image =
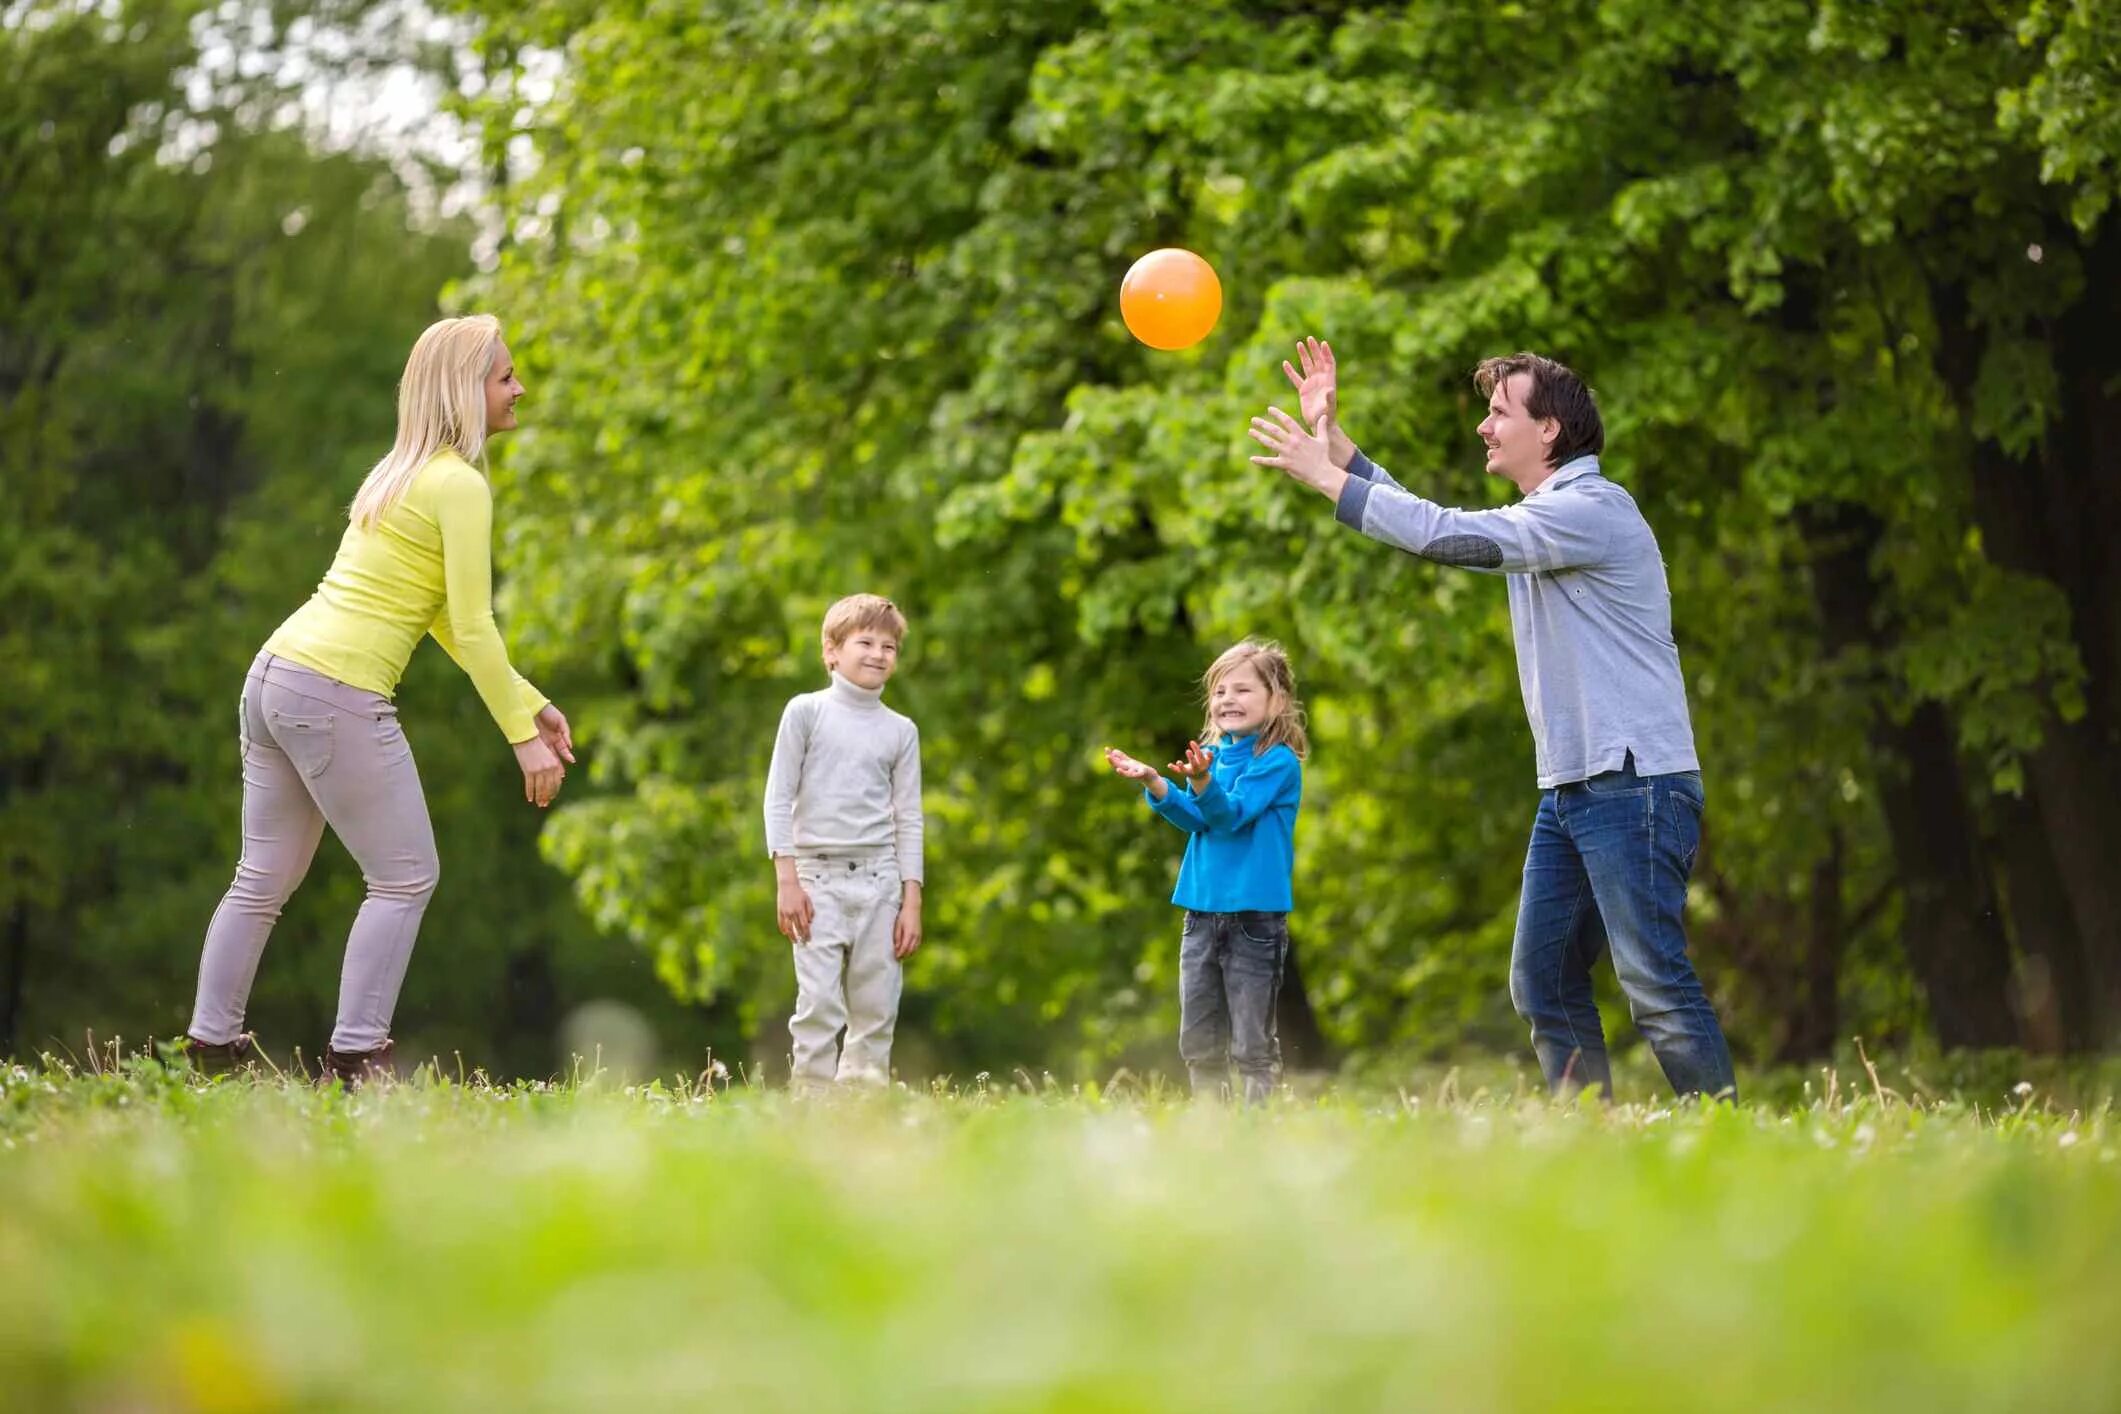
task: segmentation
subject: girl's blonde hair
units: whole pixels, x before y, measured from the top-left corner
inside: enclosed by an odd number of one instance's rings
[[[364,530],[372,530],[403,496],[421,468],[439,451],[451,450],[468,462],[479,461],[486,437],[485,381],[502,344],[501,325],[493,315],[477,314],[434,322],[422,333],[411,351],[398,388],[398,421],[395,445],[365,478],[350,507],[350,521]]]
[[[1308,757],[1308,741],[1303,707],[1296,694],[1296,681],[1287,656],[1278,643],[1247,638],[1221,654],[1208,668],[1202,679],[1203,695],[1210,707],[1203,731],[1203,743],[1213,745],[1224,738],[1213,718],[1212,695],[1217,684],[1239,666],[1251,666],[1266,687],[1270,698],[1269,715],[1259,730],[1255,753],[1263,753],[1277,745],[1287,745],[1300,760]]]

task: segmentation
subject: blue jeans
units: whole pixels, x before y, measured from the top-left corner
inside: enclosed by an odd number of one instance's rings
[[[1214,913],[1187,911],[1181,943],[1181,1017],[1180,1050],[1195,1094],[1225,1094],[1232,1063],[1241,1075],[1246,1104],[1265,1103],[1272,1094],[1280,1059],[1274,1009],[1288,949],[1287,914],[1258,911]]]
[[[1635,1024],[1648,1042],[1675,1094],[1737,1097],[1733,1069],[1724,1035],[1687,956],[1683,914],[1691,868],[1699,845],[1704,796],[1697,771],[1642,777],[1629,757],[1622,769],[1543,792],[1526,859],[1510,974],[1510,991],[1517,1013],[1530,1024],[1533,1045],[1549,1087],[1561,1092],[1592,1084],[1610,1095],[1609,1060],[1592,991],[1591,968],[1608,949]]]

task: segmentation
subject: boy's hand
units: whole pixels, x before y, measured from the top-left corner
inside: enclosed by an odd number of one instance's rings
[[[799,945],[809,942],[814,918],[814,907],[800,881],[792,878],[782,878],[777,885],[777,910],[779,931],[793,943]]]
[[[1162,800],[1168,791],[1168,784],[1155,769],[1113,748],[1107,747],[1105,753],[1108,763],[1116,773],[1123,777],[1143,784],[1155,799]]]
[[[1202,783],[1210,774],[1212,767],[1212,759],[1196,741],[1189,741],[1186,754],[1178,761],[1170,764],[1167,769],[1187,782],[1198,793]]]
[[[893,956],[902,961],[908,957],[919,947],[922,940],[921,908],[922,904],[921,884],[909,880],[904,884],[902,900],[893,928]]]

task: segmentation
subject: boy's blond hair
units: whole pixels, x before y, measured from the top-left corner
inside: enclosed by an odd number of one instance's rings
[[[848,638],[859,632],[887,630],[902,644],[908,626],[904,615],[891,600],[873,594],[859,593],[844,597],[833,604],[825,614],[821,628],[821,659],[828,652],[843,645]]]
[[[1255,753],[1262,754],[1276,745],[1287,745],[1300,760],[1308,757],[1308,743],[1303,706],[1297,696],[1293,670],[1283,649],[1277,642],[1247,638],[1224,652],[1210,665],[1202,679],[1203,698],[1211,700],[1210,713],[1203,730],[1203,742],[1212,745],[1223,740],[1223,734],[1212,718],[1212,693],[1218,681],[1240,666],[1251,666],[1268,690],[1272,704],[1267,720],[1260,726]]]

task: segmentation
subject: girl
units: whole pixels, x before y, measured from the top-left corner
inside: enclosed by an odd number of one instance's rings
[[[282,906],[304,875],[328,823],[362,869],[368,892],[347,940],[336,1026],[325,1054],[324,1078],[353,1082],[389,1068],[391,1017],[422,915],[439,877],[435,840],[412,754],[390,698],[416,644],[430,633],[467,674],[516,753],[528,802],[548,806],[573,756],[569,724],[558,708],[512,670],[491,610],[492,495],[479,467],[486,437],[516,426],[514,404],[524,394],[496,319],[478,315],[435,322],[416,341],[399,386],[397,442],[358,489],[336,557],[314,596],[279,627],[249,668],[239,707],[243,838],[238,872],[207,930],[187,1051],[204,1070],[249,1064],[254,1043],[241,1027],[257,964]]]
[[[1241,1074],[1246,1103],[1262,1103],[1271,1095],[1279,1065],[1274,1006],[1288,947],[1287,915],[1292,905],[1293,839],[1308,743],[1291,667],[1278,644],[1247,639],[1218,656],[1203,678],[1207,715],[1201,741],[1189,742],[1186,757],[1168,768],[1191,788],[1175,786],[1152,768],[1110,747],[1106,759],[1120,776],[1142,782],[1149,807],[1189,836],[1172,902],[1187,910],[1181,942],[1181,1051],[1195,1093],[1223,1093],[1232,1062]]]

